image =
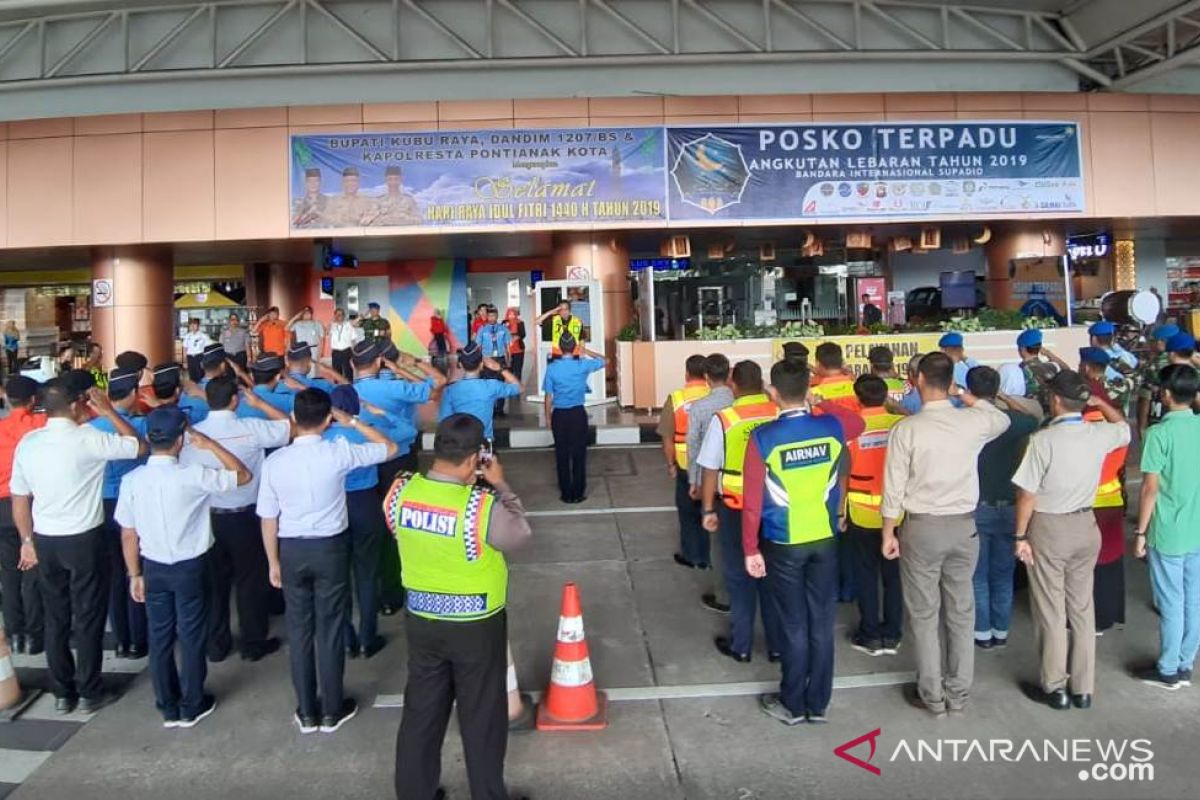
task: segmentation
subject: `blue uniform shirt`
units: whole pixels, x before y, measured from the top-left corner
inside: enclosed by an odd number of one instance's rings
[[[480,378],[476,376],[467,376],[450,384],[445,387],[439,411],[439,422],[454,413],[467,413],[483,422],[485,437],[490,440],[494,439],[493,418],[496,401],[520,395],[521,387],[501,380]]]
[[[416,406],[429,401],[434,383],[431,378],[416,383],[405,380],[387,380],[380,378],[365,377],[355,379],[354,386],[361,399],[378,407],[388,414],[389,420],[381,421],[376,415],[365,413],[361,415],[371,424],[381,428],[398,446],[400,456],[407,455],[417,434],[415,422]]]
[[[295,393],[278,383],[274,389],[265,385],[256,385],[252,390],[270,405],[286,414],[291,415]],[[266,415],[244,402],[239,402],[235,415],[240,418],[250,418],[267,419]]]
[[[955,362],[953,370],[953,377],[954,383],[965,388],[967,384],[967,374],[969,370],[979,365],[975,359],[971,358],[967,358],[962,361]]]
[[[1131,369],[1136,368],[1138,364],[1138,358],[1121,346],[1115,342],[1107,348],[1103,348],[1114,362],[1118,361],[1123,363]],[[1123,377],[1123,373],[1111,365],[1106,367],[1105,376],[1106,380],[1113,381],[1118,381]]]
[[[590,358],[557,358],[548,363],[542,386],[543,392],[552,395],[552,409],[564,409],[583,406],[588,389],[588,375],[604,368],[605,363],[602,359]]]
[[[511,341],[511,335],[506,324],[498,322],[494,324],[486,324],[480,328],[475,337],[485,357],[501,359],[507,358],[508,350]]]
[[[206,419],[210,410],[206,401],[186,394],[181,394],[177,403],[178,407],[185,415],[188,419],[189,423],[194,425]]]
[[[378,485],[378,465],[370,465],[353,469],[347,473],[344,483],[344,490],[348,492],[370,489]],[[332,441],[339,438],[344,438],[352,444],[366,444],[370,442],[359,429],[349,426],[345,426],[335,422],[323,433],[322,438],[328,441]]]
[[[916,388],[910,386],[906,391],[900,401],[900,405],[911,414],[917,413],[922,408],[922,403],[920,395]]]
[[[321,389],[327,393],[332,393],[334,386],[332,382],[322,378],[314,378],[307,375],[293,372],[289,372],[288,377],[304,385],[309,388]],[[277,391],[286,392],[293,395],[298,392],[281,381],[277,386]]]
[[[137,467],[145,463],[145,459],[123,459],[106,462],[103,481],[102,497],[106,500],[117,500],[120,484],[123,477]],[[133,428],[139,437],[145,437],[146,433],[145,417],[135,417],[123,410],[118,409],[117,413]],[[108,433],[116,433],[116,427],[105,417],[97,417],[88,423],[100,431]]]

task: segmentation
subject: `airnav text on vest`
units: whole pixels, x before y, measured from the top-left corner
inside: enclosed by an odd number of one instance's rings
[[[830,462],[830,445],[826,443],[818,443],[795,446],[783,450],[781,454],[781,464],[784,469],[800,468],[822,463]]]

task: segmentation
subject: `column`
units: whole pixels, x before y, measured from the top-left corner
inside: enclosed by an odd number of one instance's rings
[[[311,264],[303,263],[273,263],[269,265],[267,284],[266,302],[260,310],[260,314],[269,307],[276,306],[280,309],[281,318],[285,321],[306,305],[312,305],[316,294],[313,290],[314,271]]]
[[[92,307],[92,340],[103,345],[106,368],[111,368],[116,354],[130,349],[144,354],[152,365],[175,359],[175,329],[173,255],[170,247],[157,246],[112,246],[91,248],[93,279],[108,279],[112,287],[112,305],[105,307]]]
[[[547,278],[566,279],[569,267],[585,267],[590,269],[592,278],[600,283],[604,298],[606,340],[603,346],[611,364],[615,363],[615,339],[620,329],[633,319],[633,308],[628,277],[629,259],[623,236],[618,233],[590,232],[561,232],[553,234],[550,267],[547,272]]]

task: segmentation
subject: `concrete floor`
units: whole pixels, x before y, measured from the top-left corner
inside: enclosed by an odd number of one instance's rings
[[[696,800],[784,800],[790,798],[1195,798],[1197,727],[1200,687],[1168,693],[1141,685],[1125,675],[1127,665],[1154,656],[1157,630],[1143,564],[1128,562],[1129,625],[1098,640],[1098,691],[1093,711],[1058,713],[1024,700],[1016,682],[1036,678],[1037,668],[1026,596],[1021,592],[1008,650],[979,654],[973,700],[965,717],[936,721],[906,706],[899,687],[912,667],[906,654],[873,660],[846,647],[845,637],[857,614],[848,604],[839,609],[838,685],[858,685],[835,691],[828,725],[787,728],[758,712],[754,684],[778,679],[759,643],[753,664],[738,665],[716,654],[710,641],[726,624],[696,602],[710,576],[678,567],[671,559],[677,534],[672,511],[652,510],[671,505],[671,489],[657,448],[592,451],[588,502],[567,508],[558,504],[549,452],[502,453],[510,478],[535,516],[533,547],[512,559],[511,636],[522,686],[535,691],[545,687],[552,658],[561,585],[574,580],[581,589],[593,667],[601,688],[660,699],[613,701],[608,729],[600,733],[514,735],[509,742],[508,776],[511,789],[542,799],[690,798]],[[348,661],[346,686],[366,708],[338,734],[301,736],[289,721],[294,704],[284,652],[251,666],[236,660],[213,666],[209,682],[221,705],[213,716],[191,731],[164,731],[158,724],[147,674],[139,677],[119,703],[100,713],[28,778],[13,798],[221,799],[390,798],[394,740],[402,710],[369,706],[402,692],[405,678],[402,616],[381,621],[390,646],[371,661]],[[914,754],[943,740],[1014,740],[1014,753],[1027,738],[1040,748],[1070,739],[1150,739],[1154,780],[1100,781],[1078,777],[1089,764],[1036,761],[985,763],[976,751],[954,764],[947,741],[941,763],[892,758],[902,739]],[[834,756],[836,746],[879,728],[876,775]],[[453,726],[445,748],[444,781],[452,798],[468,798],[458,734]],[[868,743],[851,751],[866,760]],[[650,509],[611,514],[607,509]]]

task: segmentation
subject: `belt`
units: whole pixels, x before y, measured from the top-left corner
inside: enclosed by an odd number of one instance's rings
[[[995,501],[980,501],[980,505],[991,507],[1007,507],[1015,505],[1015,501],[1009,500],[999,500]]]
[[[973,512],[968,512],[948,514],[938,514],[914,512],[908,512],[907,516],[909,520],[930,519],[973,519]]]
[[[216,515],[228,515],[244,513],[252,510],[256,507],[252,504],[236,508],[222,508],[210,507],[210,513]]]
[[[1038,512],[1036,513],[1054,516],[1065,516],[1086,513],[1090,513],[1094,510],[1092,506],[1089,506],[1070,511],[1062,512]]]

